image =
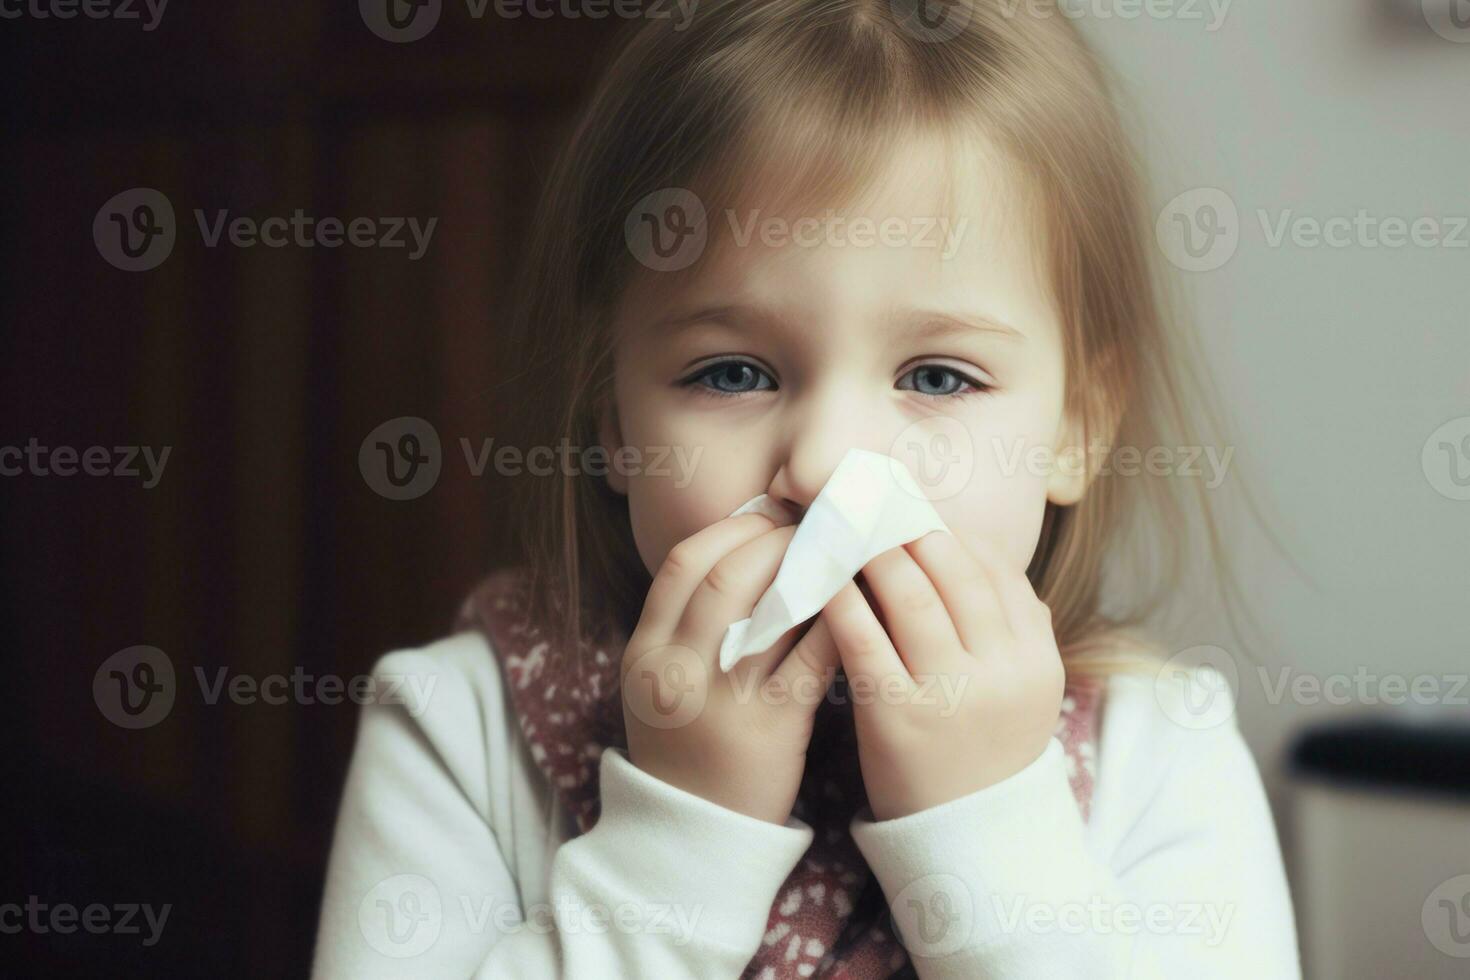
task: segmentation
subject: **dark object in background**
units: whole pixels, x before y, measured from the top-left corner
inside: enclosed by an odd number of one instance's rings
[[[13,659],[0,727],[15,726],[0,760],[0,904],[172,906],[159,942],[144,948],[137,933],[0,931],[0,973],[6,976],[293,977],[308,974],[332,825],[360,710],[350,701],[271,704],[210,697],[199,679],[356,678],[387,651],[446,636],[461,598],[487,569],[515,560],[508,476],[471,472],[460,445],[515,444],[517,351],[505,340],[500,317],[552,154],[622,20],[470,16],[465,4],[448,4],[431,35],[407,44],[376,37],[353,0],[261,0],[249,3],[169,3],[160,20],[30,15],[46,5],[6,4],[23,15],[0,19],[0,175],[8,192],[0,197],[0,446],[89,447],[169,447],[168,465],[153,488],[123,476],[31,475],[0,478],[0,632]],[[195,217],[264,220],[302,212],[317,220],[438,219],[429,251],[411,262],[406,249],[209,244]],[[444,444],[443,478],[418,501],[385,500],[359,472],[359,449],[377,425],[407,415],[430,421]],[[170,657],[178,684],[168,717],[142,730],[120,728],[94,702],[94,674],[113,653],[144,644]],[[178,241],[157,268],[127,272],[101,255],[93,224],[109,199],[149,187],[172,202]]]
[[[1337,784],[1470,796],[1470,725],[1422,724],[1381,720],[1331,724],[1308,729],[1297,737],[1291,749],[1289,761],[1294,776],[1320,779]]]
[[[1466,840],[1470,838],[1470,723],[1424,723],[1383,718],[1337,722],[1310,727],[1295,739],[1288,757],[1292,882],[1306,975],[1344,980],[1376,980],[1388,976],[1435,980],[1463,980],[1470,957],[1470,876],[1465,873]]]

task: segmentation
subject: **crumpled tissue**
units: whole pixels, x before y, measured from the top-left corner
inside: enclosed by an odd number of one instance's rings
[[[789,630],[817,614],[871,559],[891,548],[913,541],[932,531],[948,529],[903,462],[881,453],[851,448],[800,520],[773,582],[757,602],[750,617],[728,626],[719,653],[720,670],[727,673],[743,658],[767,650]],[[731,513],[762,512],[780,524],[791,524],[791,513],[762,493]]]

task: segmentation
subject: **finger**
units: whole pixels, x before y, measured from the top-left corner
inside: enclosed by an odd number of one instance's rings
[[[804,695],[809,688],[819,698],[827,692],[841,662],[841,656],[826,620],[820,615],[811,621],[810,627],[772,673],[787,689]]]
[[[793,650],[807,631],[812,620],[807,620],[789,629],[767,650],[747,656],[732,668],[731,673],[739,673],[743,680],[747,673],[753,673],[755,677],[764,680],[776,671],[789,652]]]
[[[885,631],[855,583],[848,581],[819,614],[826,622],[832,638],[838,649],[844,669],[850,678],[864,676],[875,679],[895,676],[911,687],[913,683],[903,662]]]
[[[987,551],[980,556],[986,567],[1011,627],[1013,634],[1019,639],[1039,639],[1052,633],[1051,610],[1039,597],[1024,571],[1009,565],[995,551]],[[1026,649],[1026,644],[1012,644],[1011,649]]]
[[[665,638],[672,635],[684,613],[694,592],[718,561],[742,545],[772,530],[776,525],[770,518],[758,513],[748,513],[718,521],[680,542],[669,552],[654,577],[645,599],[638,625],[639,630]]]
[[[796,528],[789,525],[770,530],[741,545],[714,563],[704,580],[697,585],[675,631],[676,642],[701,650],[718,649],[726,631],[731,624],[749,617],[757,601],[773,582]]]
[[[1002,646],[1013,630],[989,569],[955,535],[946,532],[928,533],[905,547],[908,552],[929,577],[950,615],[963,647],[973,655]]]
[[[948,610],[928,575],[903,547],[894,547],[876,556],[863,569],[863,574],[880,606],[891,640],[911,675],[928,673],[935,669],[949,656],[961,651],[962,645]]]

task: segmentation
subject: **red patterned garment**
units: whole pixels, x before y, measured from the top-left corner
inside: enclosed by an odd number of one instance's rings
[[[881,890],[848,831],[853,816],[866,805],[848,699],[834,696],[820,704],[805,772],[793,814],[813,828],[814,840],[778,892],[761,946],[742,975],[747,980],[796,980],[814,977],[844,980],[912,976],[909,957],[895,932]],[[533,758],[584,833],[595,825],[600,809],[598,777],[601,753],[610,746],[627,751],[619,684],[620,661],[627,638],[609,627],[568,656],[551,657],[549,638],[555,634],[530,621],[524,570],[504,568],[488,577],[463,604],[456,627],[482,631],[499,660],[519,725]],[[1055,734],[1065,749],[1070,784],[1082,815],[1086,820],[1093,788],[1102,685],[1095,677],[1069,681]]]

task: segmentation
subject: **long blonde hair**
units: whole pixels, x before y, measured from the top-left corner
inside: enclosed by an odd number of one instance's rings
[[[625,239],[625,218],[641,198],[666,187],[696,188],[706,202],[749,192],[756,173],[775,174],[783,193],[840,198],[871,179],[899,141],[923,127],[950,140],[974,133],[1001,150],[1025,191],[1024,209],[1045,232],[1035,236],[1064,327],[1068,411],[1083,422],[1083,446],[1188,446],[1198,420],[1183,396],[1203,387],[1165,312],[1137,160],[1126,138],[1105,74],[1071,22],[1048,1],[954,0],[940,22],[916,20],[904,0],[706,0],[687,24],[654,18],[630,27],[547,180],[513,314],[528,386],[522,425],[529,444],[595,446],[598,414],[612,394],[612,314],[638,266]],[[1052,611],[1058,642],[1072,672],[1107,672],[1136,663],[1137,642],[1115,643],[1148,617],[1180,581],[1190,527],[1204,527],[1217,569],[1229,578],[1204,484],[1186,494],[1178,477],[1118,474],[1103,466],[1078,505],[1048,507],[1029,577]],[[599,479],[561,472],[551,493],[542,478],[520,486],[523,541],[538,614],[565,627],[564,650],[606,614],[631,631],[650,581],[632,537],[626,501]],[[1119,560],[1136,592],[1127,609],[1104,609],[1105,558]]]

